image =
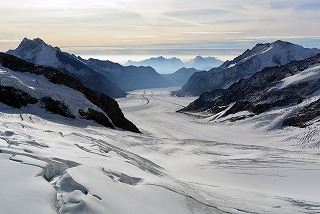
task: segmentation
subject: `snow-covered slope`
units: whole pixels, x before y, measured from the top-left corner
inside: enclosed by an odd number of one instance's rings
[[[187,83],[188,79],[195,73],[200,71],[193,68],[182,68],[171,74],[164,74],[162,75],[166,78],[176,86],[182,87],[183,85]]]
[[[302,60],[320,53],[320,49],[310,49],[287,42],[277,41],[276,42],[256,45],[252,50],[247,50],[241,55],[231,61],[227,61],[219,67],[206,72],[199,73],[191,77],[189,80],[177,94],[183,96],[193,95],[198,96],[202,93],[211,91],[217,89],[228,88],[229,86],[243,78],[248,78],[255,73],[260,71],[264,68],[268,67],[284,65],[293,61]]]
[[[110,61],[106,60],[90,59],[86,60],[79,58],[81,60],[85,62],[91,69],[96,71],[107,77],[111,81],[121,88],[124,91],[129,91],[138,89],[155,88],[161,88],[173,86],[170,82],[158,73],[151,67],[147,67],[141,66],[138,67],[134,66],[123,66],[117,63],[114,63]]]
[[[219,119],[223,118],[227,116],[229,120],[234,120],[241,119],[268,111],[275,108],[287,109],[287,113],[282,115],[282,119],[277,122],[276,126],[290,125],[304,127],[311,124],[310,120],[318,120],[320,116],[320,112],[318,108],[320,104],[320,54],[301,61],[293,62],[283,66],[266,68],[247,79],[243,79],[232,85],[227,89],[219,89],[204,93],[196,100],[187,107],[181,110],[181,112],[204,112],[212,114],[212,118]],[[239,115],[239,112],[249,111],[252,114],[245,114]],[[237,114],[231,119],[231,114]]]
[[[11,55],[0,53],[0,85],[1,93],[0,102],[4,103],[12,107],[18,108],[25,107],[29,105],[34,105],[56,114],[59,114],[65,117],[81,119],[80,118],[93,120],[102,125],[113,128],[118,128],[138,132],[140,131],[129,121],[124,117],[116,101],[105,95],[84,87],[81,82],[73,77],[52,68],[32,65],[33,64]]]
[[[6,53],[13,55],[37,65],[49,66],[71,74],[75,76],[79,80],[87,87],[94,90],[107,95],[111,97],[122,97],[126,95],[120,88],[109,80],[103,75],[89,68],[87,64],[81,61],[74,56],[62,51],[58,47],[53,47],[47,44],[42,40],[38,38],[32,40],[24,38],[18,47],[14,50],[10,50]]]

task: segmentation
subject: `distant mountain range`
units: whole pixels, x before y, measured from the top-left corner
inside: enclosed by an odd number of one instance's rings
[[[191,95],[198,96],[204,92],[208,92],[217,89],[227,88],[234,83],[244,78],[247,78],[267,67],[278,66],[284,65],[291,62],[304,59],[320,53],[320,49],[310,49],[284,41],[276,41],[276,42],[264,44],[258,44],[251,50],[247,50],[241,55],[231,61],[227,61],[217,68],[213,68],[207,72],[198,72],[191,76],[188,82],[183,86],[181,90],[177,92],[177,96],[187,96]]]
[[[194,68],[198,70],[209,70],[212,68],[220,66],[223,62],[213,57],[204,57],[198,56],[190,61],[184,62],[178,58],[175,57],[171,58],[165,58],[161,56],[154,58],[146,59],[142,61],[130,61],[130,60],[124,65],[145,66],[149,66],[153,67],[156,71],[162,74],[166,74],[173,73],[181,68],[185,67],[186,68]]]
[[[117,63],[112,62],[107,60],[100,60],[91,58],[87,60],[82,59],[78,57],[79,59],[87,64],[89,68],[105,76],[109,80],[113,83],[120,87],[124,91],[129,91],[138,89],[153,88],[157,88],[170,87],[174,85],[166,79],[161,75],[155,71],[152,67],[148,66],[149,67],[139,66],[140,67],[134,66],[123,66]]]
[[[105,60],[92,59],[86,60],[71,54],[62,51],[57,47],[53,47],[47,44],[42,40],[38,38],[32,40],[25,38],[15,50],[9,50],[7,53],[18,57],[34,64],[52,67],[72,75],[82,82],[87,87],[91,89],[107,95],[114,98],[122,97],[126,96],[125,90],[126,91],[154,87],[159,88],[173,86],[170,82],[159,74],[151,67],[141,67],[131,66],[127,67],[120,65],[120,64]]]
[[[320,120],[320,54],[300,61],[292,62],[283,66],[267,67],[246,79],[242,79],[236,83],[232,84],[228,89],[217,89],[210,92],[203,93],[200,97],[188,106],[180,110],[180,112],[202,112],[206,114],[210,114],[212,120],[223,119],[233,121],[246,118],[269,111],[274,110],[278,116],[277,120],[273,121],[275,127],[290,126],[305,127]],[[313,52],[317,52],[317,50],[307,50],[297,47],[293,48],[292,44],[277,42],[266,46],[275,46],[284,45],[291,50],[301,50],[299,57],[305,56]],[[271,58],[273,63],[281,64],[288,60],[287,55],[280,58]],[[290,53],[286,51],[280,51],[276,53]],[[269,61],[264,61],[265,64]]]

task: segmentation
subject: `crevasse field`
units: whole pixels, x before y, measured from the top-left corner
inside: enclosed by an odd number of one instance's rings
[[[144,134],[138,134],[105,128],[85,120],[77,121],[42,112],[36,112],[42,117],[34,116],[32,108],[16,110],[0,104],[0,168],[1,172],[0,213],[5,214],[11,213],[20,214],[30,213],[35,214],[65,213],[72,214],[90,213],[95,214],[119,213],[148,214],[225,213],[320,213],[320,150],[320,135],[319,122],[304,129],[292,128],[277,129],[282,117],[288,110],[287,108],[270,111],[261,115],[237,122],[215,121],[204,115],[188,115],[175,112],[191,102],[196,98],[178,98],[170,95],[171,89],[151,89],[131,92],[126,98],[118,99],[119,104],[127,118],[133,122]]]

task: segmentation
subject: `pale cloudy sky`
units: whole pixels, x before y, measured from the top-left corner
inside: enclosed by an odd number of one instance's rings
[[[98,53],[106,50],[131,54],[137,51],[147,54],[153,51],[157,53],[183,50],[191,52],[208,53],[213,50],[222,51],[251,48],[256,42],[267,42],[279,39],[291,41],[309,47],[320,47],[320,0],[314,0],[182,0],[45,0],[0,0],[0,51],[4,51],[10,48],[15,48],[20,40],[26,37],[31,38],[40,37],[50,44],[81,53],[82,50],[89,50]]]

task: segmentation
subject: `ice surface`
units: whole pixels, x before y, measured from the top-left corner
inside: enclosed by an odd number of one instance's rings
[[[91,126],[89,121],[68,120],[61,117],[51,119],[35,116],[28,107],[16,111],[0,103],[0,181],[3,186],[0,192],[1,213],[67,213],[71,214],[86,213],[127,213],[147,214],[154,213],[264,213],[320,213],[319,191],[320,163],[319,148],[310,146],[320,142],[319,121],[305,129],[291,127],[280,130],[268,130],[269,124],[283,114],[284,109],[278,109],[244,120],[233,123],[212,121],[207,117],[195,116],[176,113],[177,110],[191,102],[194,98],[178,98],[170,95],[170,89],[154,89],[129,92],[129,96],[118,101],[126,116],[142,130],[143,134],[119,131],[101,127]]]

